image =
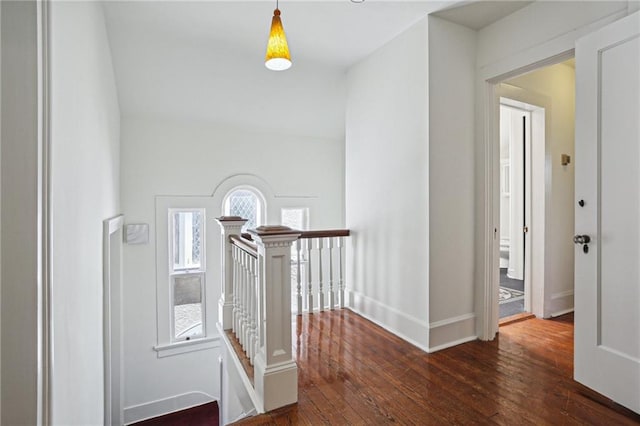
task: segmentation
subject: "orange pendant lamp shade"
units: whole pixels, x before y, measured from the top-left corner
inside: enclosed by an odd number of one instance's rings
[[[285,70],[291,67],[292,63],[291,60],[286,37],[280,16],[280,11],[276,7],[272,21],[265,61],[265,65],[268,69],[278,71]]]

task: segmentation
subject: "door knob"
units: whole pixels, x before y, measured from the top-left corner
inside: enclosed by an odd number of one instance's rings
[[[588,244],[590,241],[590,237],[587,235],[575,235],[573,239],[573,242],[576,244]]]

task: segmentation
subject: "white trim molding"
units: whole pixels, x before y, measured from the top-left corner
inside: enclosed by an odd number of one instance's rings
[[[569,28],[563,33],[522,49],[493,62],[479,65],[477,69],[477,81],[478,105],[476,130],[482,157],[479,162],[477,179],[481,181],[478,209],[480,213],[477,223],[479,228],[478,235],[477,252],[478,277],[476,307],[478,313],[477,326],[478,337],[482,340],[493,340],[498,330],[498,310],[496,304],[498,285],[497,266],[499,262],[499,240],[494,239],[498,218],[495,206],[499,205],[498,168],[495,163],[498,158],[498,141],[497,137],[498,121],[496,115],[497,100],[495,86],[504,80],[550,65],[561,62],[572,57],[577,39],[626,15],[626,8],[598,18],[592,22]]]
[[[478,339],[476,332],[476,313],[468,313],[459,316],[432,322],[429,325],[429,343],[428,352],[430,353],[460,344]]]
[[[40,425],[50,425],[52,420],[51,391],[53,376],[53,360],[52,349],[53,321],[51,301],[53,289],[52,282],[52,214],[50,206],[51,200],[51,80],[50,53],[50,13],[48,0],[37,1],[38,55],[38,185],[39,210],[38,215],[40,229],[38,233],[39,252],[40,256],[38,268],[39,283],[38,287],[40,340],[39,345],[40,363],[38,401],[38,420]]]
[[[124,364],[122,314],[122,257],[123,243],[122,233],[124,222],[124,215],[120,215],[103,221],[103,320],[104,400],[104,414],[105,424],[122,424],[123,415],[122,406],[124,399]],[[114,248],[112,238],[116,238],[116,245]],[[115,266],[117,276],[113,276]],[[116,259],[112,258],[115,249]]]
[[[428,351],[429,323],[378,301],[353,290],[348,290],[348,308],[372,322],[425,351]]]
[[[551,300],[555,300],[560,299],[571,296],[571,298],[574,294],[574,290],[572,289],[570,289],[565,291],[553,293],[551,296]]]
[[[124,409],[124,424],[127,425],[182,410],[219,400],[216,398],[203,392],[189,392],[157,400],[142,404],[130,406]]]
[[[157,352],[157,357],[160,358],[191,352],[215,348],[220,348],[220,336],[213,336],[198,339],[188,340],[173,343],[153,346],[153,350]]]

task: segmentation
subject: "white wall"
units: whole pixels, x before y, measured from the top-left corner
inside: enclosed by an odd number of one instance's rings
[[[544,48],[544,44],[550,40],[567,37],[573,31],[589,25],[595,21],[615,14],[622,11],[626,14],[627,1],[604,1],[556,2],[536,1],[528,6],[478,31],[478,51],[477,58],[479,67],[487,67],[498,63],[510,61],[514,58],[521,57],[524,50],[536,48]]]
[[[429,17],[429,208],[429,268],[429,293],[430,351],[475,338],[474,295],[474,191],[474,100],[476,32],[467,28],[436,17]]]
[[[549,132],[546,136],[545,159],[546,211],[545,228],[545,249],[544,253],[545,271],[544,281],[545,289],[544,318],[573,308],[574,256],[574,248],[572,240],[574,232],[574,211],[576,199],[574,193],[574,162],[566,166],[560,164],[561,154],[568,154],[574,160],[575,69],[563,64],[558,64],[506,81],[511,85],[546,96],[550,99],[551,105],[546,111]]]
[[[150,242],[146,245],[124,245],[125,403],[130,421],[146,407],[152,409],[178,410],[183,407],[178,395],[195,392],[219,398],[218,347],[159,359],[152,348],[157,344],[156,307],[156,231],[156,210],[156,196],[210,196],[212,205],[221,209],[222,198],[232,185],[246,182],[264,187],[268,205],[267,221],[272,224],[279,223],[281,206],[310,206],[310,227],[314,229],[343,227],[344,145],[342,141],[255,130],[207,122],[132,118],[124,117],[122,124],[122,205],[127,223],[150,223]],[[213,315],[217,318],[217,304],[220,288],[220,231],[213,218],[209,217],[206,226],[214,233],[207,245],[209,264],[207,291],[215,293]],[[153,402],[165,399],[163,403],[154,406]],[[214,207],[216,217],[222,213]]]
[[[350,292],[349,307],[423,348],[429,346],[429,168],[428,131],[429,118],[428,101],[428,21],[424,19],[349,70],[348,81],[345,169],[346,225],[353,232],[347,251],[346,269],[347,285]]]
[[[2,232],[1,293],[2,306],[0,310],[2,330],[1,378],[2,416],[0,424],[37,424],[38,336],[38,209],[38,179],[37,58],[37,46],[36,3],[26,2],[0,2],[1,15],[2,93],[1,173],[1,198],[2,202],[1,223]]]
[[[52,2],[51,7],[51,105],[52,110],[51,203],[53,214],[52,280],[53,284],[53,345],[52,424],[101,424],[103,420],[102,221],[119,213],[120,116],[109,47],[102,8],[98,2]]]

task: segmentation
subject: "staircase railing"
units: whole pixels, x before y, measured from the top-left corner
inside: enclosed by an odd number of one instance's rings
[[[237,357],[237,364],[245,367],[239,373],[245,375],[243,381],[258,412],[264,412],[297,402],[297,368],[292,350],[292,280],[296,286],[294,296],[298,313],[345,307],[344,290],[343,257],[344,237],[349,236],[349,230],[309,231],[297,231],[284,226],[261,226],[242,235],[241,230],[247,220],[237,217],[228,216],[217,218],[222,234],[222,285],[219,306],[219,329],[231,353]]]
[[[351,235],[349,230],[336,229],[338,230],[308,231],[303,231],[294,245],[294,253],[292,263],[293,268],[292,273],[295,286],[295,299],[298,314],[305,312],[322,311],[328,309],[343,308],[345,304],[344,279],[344,237]]]

